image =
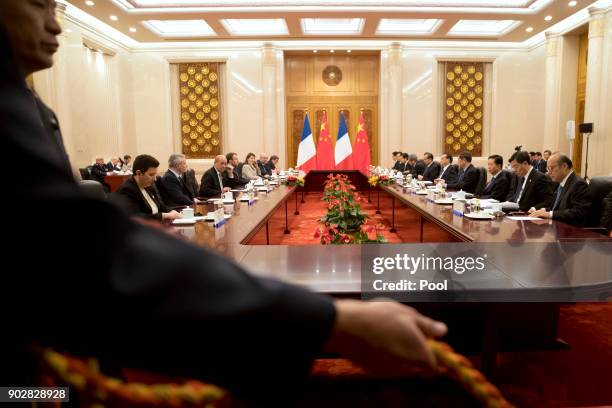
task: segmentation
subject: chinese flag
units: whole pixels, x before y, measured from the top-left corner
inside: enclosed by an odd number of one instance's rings
[[[353,161],[355,168],[367,176],[369,167],[371,163],[370,147],[366,130],[365,129],[365,123],[363,111],[360,114],[356,133],[356,137],[353,149]]]
[[[334,149],[329,134],[327,114],[324,110],[320,130],[316,151],[317,169],[320,170],[331,170],[335,169],[334,158]]]

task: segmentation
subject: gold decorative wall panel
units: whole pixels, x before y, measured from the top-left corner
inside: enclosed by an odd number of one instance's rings
[[[483,63],[459,62],[445,62],[445,72],[444,127],[444,152],[455,155],[466,150],[476,156],[482,155],[484,96],[484,70]]]
[[[221,115],[220,111],[221,105],[221,92],[219,68],[219,63],[207,62],[205,63],[185,63],[179,64],[179,90],[182,148],[183,153],[189,158],[213,158],[223,152],[221,141],[222,137]]]

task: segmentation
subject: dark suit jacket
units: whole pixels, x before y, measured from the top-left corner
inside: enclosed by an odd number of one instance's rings
[[[423,160],[418,160],[414,166],[413,167],[413,176],[423,175],[423,174],[425,170],[426,166]]]
[[[510,189],[511,174],[506,170],[501,170],[496,176],[489,181],[482,193],[480,198],[491,198],[497,200],[501,202],[505,201],[507,196]]]
[[[589,195],[589,189],[588,185],[584,179],[574,173],[572,173],[568,178],[564,187],[561,191],[558,205],[553,211],[553,219],[567,223],[579,226],[585,225],[587,220],[587,216],[591,206]],[[553,206],[556,195],[554,193],[550,205]],[[550,211],[552,208],[548,208]]]
[[[415,166],[413,166],[410,162],[406,161],[403,165],[403,170],[400,170],[401,171],[405,174],[411,174],[413,177],[415,174]],[[400,168],[401,169],[402,163],[399,164]]]
[[[552,183],[548,176],[533,169],[529,175],[519,202],[519,209],[522,211],[526,211],[533,207],[537,209],[544,208],[549,208],[552,203],[553,196]],[[518,180],[517,189],[521,188],[523,182],[522,178]]]
[[[216,170],[213,166],[203,174],[200,185],[199,196],[202,197],[209,198],[221,195],[221,187],[217,175]],[[226,171],[222,173],[222,179],[223,187],[235,188],[245,185],[241,183],[242,178],[236,178],[236,173],[234,168],[234,178],[229,178]]]
[[[427,167],[426,167],[423,173],[423,180],[430,181],[434,181],[439,176],[441,169],[440,165],[438,162],[434,161]]]
[[[446,169],[442,175],[438,175],[437,178],[442,178],[445,182],[448,185],[453,185],[457,184],[458,174],[458,166],[453,164],[450,164]]]
[[[107,174],[108,170],[105,164],[94,164],[91,168],[91,178],[102,183],[104,183],[104,178]]]
[[[448,184],[448,188],[456,190],[462,190],[469,193],[475,194],[476,188],[477,188],[480,176],[477,168],[471,164],[464,170],[460,170],[458,176],[456,184]]]
[[[192,198],[197,196],[199,191],[199,187],[195,176],[195,170],[191,169],[188,169],[184,174],[183,176],[185,180],[185,184]]]
[[[242,171],[243,163],[239,163],[233,170],[233,174],[234,178],[229,182],[232,184],[232,188],[236,188],[235,187],[239,188],[249,183],[248,179],[242,177]]]
[[[108,172],[117,171],[121,171],[122,167],[120,163],[119,163],[115,166],[111,163],[113,162],[108,162],[106,165],[107,170]]]
[[[3,322],[17,334],[5,337],[5,344],[0,350],[0,384],[35,385],[34,362],[27,348],[34,342],[78,355],[98,357],[103,361],[186,377],[195,377],[218,384],[251,399],[261,396],[261,390],[274,383],[275,393],[264,396],[269,399],[284,390],[289,395],[307,378],[313,358],[321,351],[333,327],[336,312],[330,299],[275,280],[256,277],[228,259],[202,247],[187,243],[159,230],[133,222],[125,212],[110,202],[83,195],[41,124],[36,105],[6,50],[7,46],[0,34],[0,147],[9,168],[20,168],[20,177],[7,177],[3,187],[11,192],[11,200],[0,200],[0,210],[8,213],[16,203],[28,214],[45,213],[43,217],[6,217],[3,226],[12,233],[4,248],[5,262],[19,264],[19,273],[5,274],[0,290],[0,309]],[[40,319],[41,310],[50,316],[61,316],[62,330],[57,329],[58,319]]]
[[[263,163],[259,160],[257,160],[256,163],[260,170],[262,178],[268,175],[268,176],[272,174],[269,168]]]
[[[402,163],[399,160],[395,162],[393,167],[392,168],[392,169],[403,172],[404,171],[404,167]]]
[[[163,200],[159,196],[157,190],[151,187],[146,188],[146,190],[154,201],[158,208],[158,214],[152,214],[152,209],[142,194],[133,176],[132,176],[121,185],[112,195],[112,200],[124,207],[129,214],[160,220],[162,219],[162,213],[170,211],[170,208],[165,205]]]
[[[536,162],[534,167],[540,172],[543,173],[547,174],[547,161],[543,159],[540,159],[540,160]]]
[[[193,196],[187,185],[185,180],[179,180],[175,174],[169,169],[168,169],[162,178],[161,182],[163,189],[160,188],[164,200],[167,205],[171,207],[184,206],[188,206],[193,204]]]

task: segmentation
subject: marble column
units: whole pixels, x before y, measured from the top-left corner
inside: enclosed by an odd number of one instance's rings
[[[271,43],[265,43],[262,47],[262,87],[263,113],[263,150],[270,155],[275,154],[283,157],[283,152],[279,152],[279,135],[282,133],[278,127],[277,112],[277,51]]]
[[[599,130],[601,126],[600,117],[600,100],[602,81],[602,67],[603,47],[605,20],[605,9],[595,8],[588,8],[590,18],[588,32],[588,48],[587,71],[585,110],[584,123],[593,123],[593,132],[589,137],[589,149],[587,158],[586,145],[586,137],[583,148],[582,174],[585,174],[587,162],[589,166],[588,175],[590,177],[595,174],[592,168],[595,148],[592,142],[599,138]]]
[[[386,96],[385,120],[386,124],[386,134],[383,134],[383,140],[386,139],[388,143],[380,144],[382,148],[380,154],[383,164],[388,161],[392,151],[396,150],[407,151],[409,147],[408,135],[405,135],[403,131],[402,98],[402,51],[401,44],[397,43],[391,43],[386,51],[386,78],[381,78],[381,84],[386,88],[385,92]]]
[[[545,111],[543,149],[557,150],[559,125],[559,90],[560,82],[559,51],[561,40],[560,35],[549,32],[545,32],[546,40],[546,65],[545,88]]]

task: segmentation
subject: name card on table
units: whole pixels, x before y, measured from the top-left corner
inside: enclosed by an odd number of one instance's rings
[[[427,195],[426,200],[430,202],[434,202],[435,200],[435,192],[433,190],[429,189],[427,191]]]
[[[453,214],[460,216],[464,216],[466,209],[466,203],[464,200],[458,199],[453,202]]]
[[[213,224],[216,228],[222,225],[226,222],[224,214],[224,208],[220,208],[214,211]]]

